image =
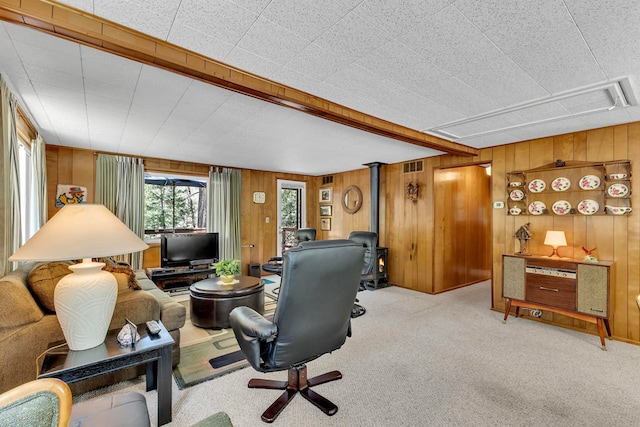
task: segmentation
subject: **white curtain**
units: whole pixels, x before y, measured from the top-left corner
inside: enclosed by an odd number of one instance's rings
[[[240,258],[241,254],[240,241],[240,224],[241,176],[241,170],[226,168],[211,168],[209,173],[208,202],[207,210],[209,219],[207,228],[209,232],[219,232],[219,259]]]
[[[16,121],[16,115],[17,101],[8,88],[4,80],[0,79],[1,105],[0,114],[2,115],[1,128],[2,147],[0,163],[2,167],[0,190],[0,223],[2,234],[2,243],[0,247],[0,272],[3,276],[13,269],[13,263],[8,262],[8,258],[21,246],[21,225],[20,198],[18,177],[19,151]]]
[[[96,203],[103,204],[109,209],[140,238],[144,240],[144,169],[143,160],[131,157],[102,154],[98,154],[96,165]],[[133,269],[142,269],[142,252],[132,254],[116,257],[129,263]]]
[[[38,134],[36,139],[31,141],[31,170],[32,176],[31,183],[32,187],[31,192],[33,198],[32,213],[31,217],[33,226],[32,228],[33,234],[38,230],[46,223],[48,215],[47,196],[46,161],[46,145],[42,137]]]

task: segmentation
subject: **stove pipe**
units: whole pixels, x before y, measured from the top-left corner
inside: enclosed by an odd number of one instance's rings
[[[380,167],[386,163],[376,162],[364,164],[370,168],[370,231],[372,232],[379,233],[379,221],[380,199]]]

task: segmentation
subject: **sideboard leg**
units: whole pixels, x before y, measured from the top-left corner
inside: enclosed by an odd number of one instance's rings
[[[607,351],[604,337],[604,334],[603,319],[599,318],[596,319],[600,339],[602,347],[602,351]]]
[[[507,299],[507,303],[504,316],[503,323],[506,323],[508,316],[509,315],[512,303],[512,301],[511,299]]]

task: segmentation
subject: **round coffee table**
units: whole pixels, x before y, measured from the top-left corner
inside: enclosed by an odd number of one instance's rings
[[[192,324],[198,327],[218,329],[230,327],[229,314],[237,306],[247,306],[262,314],[264,313],[264,284],[260,278],[249,276],[236,276],[236,284],[224,285],[218,277],[202,280],[190,286],[190,312]]]

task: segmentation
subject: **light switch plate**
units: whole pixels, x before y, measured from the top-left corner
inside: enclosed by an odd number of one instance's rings
[[[254,192],[253,195],[253,202],[257,204],[261,204],[265,203],[265,193],[263,192]]]
[[[500,201],[495,201],[493,205],[495,209],[500,209],[504,208],[504,202]]]

